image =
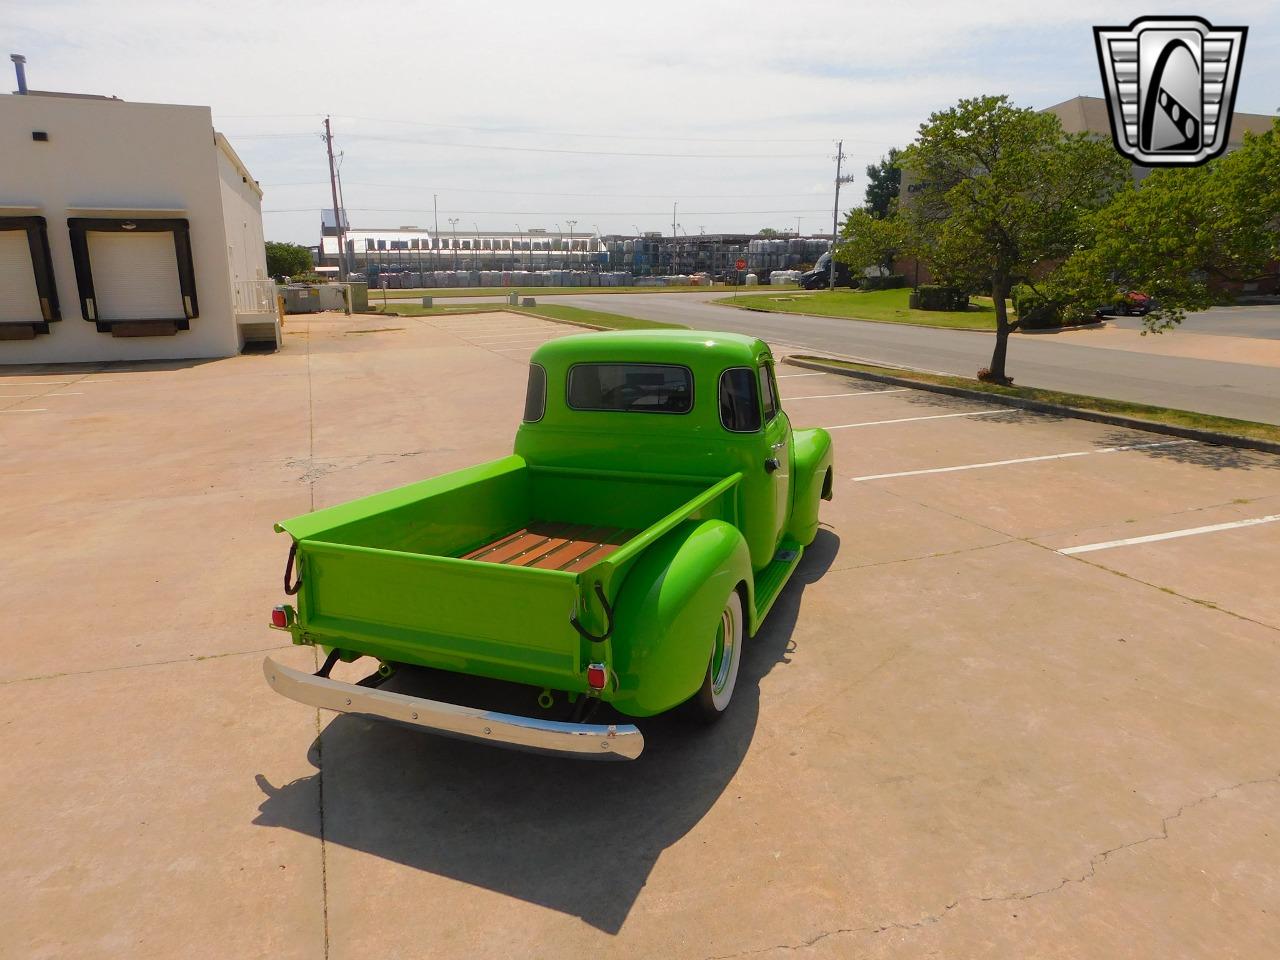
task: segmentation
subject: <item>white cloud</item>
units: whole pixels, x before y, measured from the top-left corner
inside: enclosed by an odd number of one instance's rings
[[[918,2],[902,5],[839,2],[559,3],[297,4],[155,2],[95,3],[70,0],[25,4],[3,0],[11,48],[26,54],[32,87],[116,94],[127,99],[206,103],[266,190],[266,209],[305,211],[267,216],[267,232],[275,238],[315,242],[319,208],[329,202],[319,119],[334,114],[351,219],[369,225],[429,222],[432,193],[440,194],[441,212],[494,228],[515,223],[549,226],[570,218],[611,231],[670,228],[670,201],[679,199],[685,230],[753,230],[766,225],[794,228],[796,214],[743,212],[800,209],[804,230],[829,229],[833,141],[842,136],[855,174],[891,146],[907,143],[926,114],[968,94],[1007,92],[1020,102],[1039,106],[1100,89],[1089,26],[1157,12],[1144,3],[1080,1],[1065,9],[1016,2]],[[1269,3],[1237,3],[1201,11],[1213,21],[1251,26],[1238,109],[1275,111],[1280,17]],[[645,158],[514,151],[515,146],[554,150],[723,155],[722,159]],[[847,197],[861,199],[861,177]]]

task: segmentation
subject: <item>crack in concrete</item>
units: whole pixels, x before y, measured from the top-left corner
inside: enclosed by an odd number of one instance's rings
[[[1092,566],[1097,569],[1160,591],[1183,600],[1248,623],[1263,627],[1269,630],[1280,632],[1280,626],[1257,620],[1224,607],[1210,601],[1185,595],[1171,588],[1150,582],[1107,566],[1099,560],[1090,559],[1080,555],[1071,555],[1069,559]],[[1021,537],[969,518],[958,515],[935,505],[928,504],[885,488],[882,492],[927,510],[932,510],[979,527],[987,531],[1009,538],[1000,543],[911,559],[929,559],[935,556],[947,556],[1000,546],[1010,543],[1022,543],[1056,554],[1060,551],[1037,541],[1045,534]]]
[[[330,957],[330,934],[327,871],[327,841],[325,828],[323,747],[321,713],[318,708],[315,712],[317,785],[317,806],[322,894],[323,956],[325,960]],[[306,327],[306,353],[309,462],[315,464],[315,423],[312,356],[311,324],[309,320]],[[301,478],[308,486],[311,512],[315,510],[315,481],[325,474],[308,476],[315,471],[310,471]],[[313,646],[313,664],[319,669],[319,649]]]
[[[1185,595],[1171,588],[1150,582],[1108,566],[1099,561],[1090,560],[1079,555],[1073,555],[1069,559],[1084,563],[1096,569],[1166,593],[1179,599],[1276,632],[1280,632],[1280,626],[1270,624],[1236,612],[1210,601]],[[1032,544],[1036,546],[1043,546],[1039,544]]]
[[[1219,798],[1225,794],[1248,787],[1267,784],[1280,784],[1280,774],[1274,776],[1245,780],[1226,786],[1182,804],[1175,812],[1161,819],[1159,832],[1109,848],[1091,856],[1087,868],[1078,876],[1068,876],[1049,886],[1031,891],[988,896],[963,896],[946,903],[940,912],[925,915],[914,921],[885,921],[874,925],[835,928],[793,944],[779,944],[762,948],[755,948],[731,954],[710,956],[705,960],[731,960],[778,951],[798,951],[807,949],[831,937],[858,934],[875,936],[892,930],[912,931],[938,923],[959,906],[966,903],[1000,903],[1023,902],[1055,893],[1070,885],[1087,883],[1095,877],[1100,867],[1116,854],[1150,843],[1169,840],[1169,824],[1183,816],[1187,811]]]
[[[0,681],[0,687],[20,683],[86,676],[103,673],[179,664],[193,664],[205,661],[290,649],[293,644],[277,644],[269,647],[202,655],[190,655],[185,657],[129,664],[125,664],[75,671],[64,671],[50,674],[21,677]]]

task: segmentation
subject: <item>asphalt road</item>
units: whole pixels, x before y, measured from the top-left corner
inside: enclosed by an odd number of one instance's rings
[[[1259,339],[1280,339],[1280,304],[1217,307],[1201,312],[1189,315],[1177,329],[1193,333]],[[1142,317],[1110,317],[1109,322],[1121,328],[1140,330],[1143,326]]]
[[[1008,371],[1019,384],[1164,406],[1262,422],[1280,423],[1280,368],[1156,355],[1071,344],[1071,334],[1015,335],[1009,346]],[[540,303],[553,303],[705,328],[748,333],[799,348],[968,377],[989,362],[993,337],[986,333],[748,311],[711,304],[726,292],[705,293],[639,294],[589,294],[537,298]],[[1255,337],[1280,335],[1280,307],[1217,308],[1188,318],[1184,330]],[[499,297],[449,299],[447,303],[494,302]],[[1135,317],[1121,325],[1138,324]]]
[[[1015,335],[1009,347],[1008,371],[1021,384],[1280,424],[1280,370],[1270,367],[1162,356],[1070,344],[1068,335]],[[993,337],[983,333],[738,310],[708,303],[724,293],[708,294],[577,295],[543,300],[650,319],[749,333],[799,347],[940,372],[970,376],[989,361]],[[1197,325],[1210,322],[1196,317],[1191,322]]]

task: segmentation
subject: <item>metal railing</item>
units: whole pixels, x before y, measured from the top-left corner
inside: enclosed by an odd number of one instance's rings
[[[276,283],[270,280],[233,281],[234,309],[236,313],[276,313]]]

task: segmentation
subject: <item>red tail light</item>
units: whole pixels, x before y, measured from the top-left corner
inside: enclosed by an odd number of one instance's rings
[[[272,626],[281,629],[288,629],[290,620],[290,612],[286,606],[275,606],[272,611],[271,618]]]
[[[604,664],[600,663],[590,663],[587,668],[587,680],[590,687],[596,690],[602,690],[606,686],[607,678],[607,670]]]

